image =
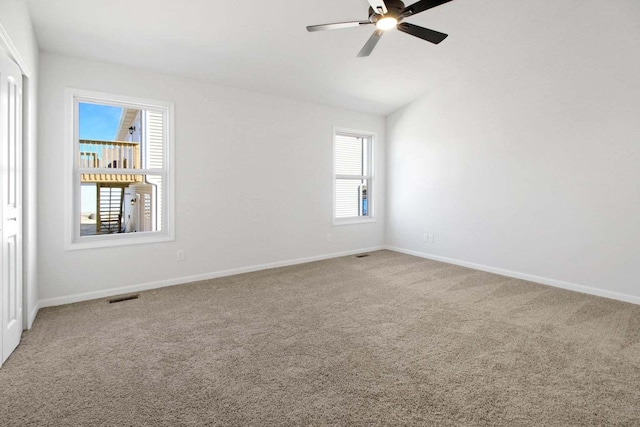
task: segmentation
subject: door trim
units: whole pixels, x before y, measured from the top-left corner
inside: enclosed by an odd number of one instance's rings
[[[22,72],[23,76],[30,77],[32,76],[31,70],[27,66],[25,62],[3,26],[0,23],[0,46],[20,68]]]
[[[35,283],[33,287],[37,289],[37,272],[32,271],[30,261],[36,261],[35,250],[27,242],[32,241],[37,237],[35,229],[38,225],[30,226],[31,217],[36,218],[37,213],[33,210],[31,206],[37,207],[35,184],[37,180],[36,171],[29,177],[29,169],[35,169],[35,163],[29,160],[31,152],[35,150],[33,134],[30,130],[32,123],[35,127],[34,118],[31,113],[37,106],[37,100],[33,105],[29,98],[32,88],[33,71],[28,66],[3,25],[0,22],[0,47],[18,66],[22,73],[22,111],[22,225],[22,233],[23,237],[22,254],[23,263],[22,268],[23,310],[23,329],[30,329],[40,307],[39,300],[35,302],[33,307],[28,306],[31,299],[28,284]]]

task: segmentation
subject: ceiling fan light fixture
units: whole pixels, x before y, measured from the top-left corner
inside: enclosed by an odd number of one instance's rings
[[[390,16],[385,16],[378,20],[377,19],[376,26],[377,28],[385,31],[396,27],[398,23],[398,19],[394,17]]]
[[[315,31],[375,25],[376,29],[356,56],[360,58],[369,56],[384,33],[395,28],[399,31],[437,45],[446,38],[446,34],[403,21],[409,17],[449,2],[453,0],[418,0],[406,8],[403,0],[368,0],[369,5],[368,12],[368,20],[330,23],[330,24],[307,26],[307,31],[313,32]]]

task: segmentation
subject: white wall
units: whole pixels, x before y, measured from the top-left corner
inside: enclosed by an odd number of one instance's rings
[[[432,92],[390,116],[387,122],[387,242],[391,247],[465,263],[474,263],[518,276],[640,303],[640,4],[635,0],[622,0],[608,3],[589,1],[575,6],[564,20],[555,19],[553,24],[534,22],[539,29],[525,28],[506,42],[493,40],[500,47],[487,43],[475,66],[460,68],[456,77],[434,88]],[[435,234],[435,244],[423,243],[423,233]],[[514,48],[500,51],[507,43]]]
[[[347,111],[111,65],[42,53],[40,84],[40,172],[39,176],[40,250],[40,297],[44,306],[108,294],[110,289],[156,282],[161,283],[234,269],[311,257],[318,257],[382,245],[384,236],[384,146],[385,122],[382,117]],[[64,87],[71,87],[175,102],[176,126],[176,242],[88,250],[64,251],[64,215],[70,215],[69,207],[64,205],[61,179],[65,141]],[[332,138],[334,126],[377,132],[378,221],[367,225],[332,226]],[[185,262],[176,262],[177,249],[185,249]]]
[[[24,326],[30,328],[37,311],[38,297],[37,266],[37,135],[38,47],[25,0],[0,0],[0,25],[4,34],[8,37],[9,44],[13,45],[19,58],[15,58],[24,67],[23,72],[28,76],[23,89],[25,96],[25,105],[24,120],[26,125],[23,137],[24,142],[23,157],[24,172],[23,185],[24,192],[23,205],[23,225],[24,265],[23,274],[24,292],[23,296],[25,303],[24,309],[25,321]]]

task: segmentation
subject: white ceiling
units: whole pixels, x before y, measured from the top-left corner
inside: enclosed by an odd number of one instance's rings
[[[310,33],[305,30],[306,25],[367,19],[368,0],[234,0],[230,1],[204,0],[28,0],[40,48],[45,51],[125,65],[137,68],[207,80],[218,84],[383,115],[387,115],[436,87],[456,79],[462,71],[502,61],[522,60],[529,41],[550,25],[559,25],[573,10],[586,2],[579,0],[532,1],[528,0],[455,0],[406,20],[412,23],[447,33],[449,37],[438,46],[394,30],[387,32],[369,58],[356,58],[357,54],[374,30],[374,26]]]

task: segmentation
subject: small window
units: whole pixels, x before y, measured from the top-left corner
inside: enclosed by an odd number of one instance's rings
[[[372,167],[373,135],[360,133],[336,131],[334,138],[334,169],[335,173],[334,188],[334,224],[345,223],[362,222],[372,219],[372,202],[373,188]]]
[[[71,214],[67,224],[70,241],[69,249],[73,249],[155,242],[173,240],[173,172],[170,166],[173,143],[173,103],[136,99],[128,97],[69,89],[67,93],[71,118],[68,158],[72,183],[67,186],[70,195]]]

